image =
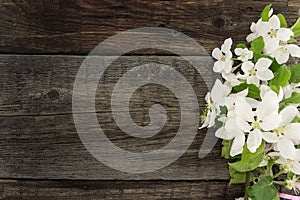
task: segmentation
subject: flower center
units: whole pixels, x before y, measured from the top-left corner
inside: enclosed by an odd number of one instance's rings
[[[288,53],[288,51],[286,47],[281,47],[281,53],[284,54]]]
[[[256,121],[252,122],[252,124],[251,124],[253,129],[260,129],[260,123],[257,119]]]
[[[275,130],[275,132],[276,132],[278,136],[283,136],[284,134],[284,128],[286,127],[282,126]]]
[[[226,61],[227,57],[226,55],[222,55],[221,58],[222,61]]]
[[[279,30],[275,29],[270,29],[272,30],[268,33],[271,38],[276,38],[277,34],[277,31]]]
[[[252,75],[256,75],[257,70],[253,68],[252,67],[249,71],[250,74]]]

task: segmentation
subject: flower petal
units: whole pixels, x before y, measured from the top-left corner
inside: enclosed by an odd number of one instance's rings
[[[300,165],[299,161],[294,161],[293,166],[292,164],[291,171],[295,174],[300,175]]]
[[[291,29],[285,28],[280,28],[277,32],[277,38],[282,41],[287,41],[291,38],[290,37],[294,35],[293,31]]]
[[[249,76],[247,79],[247,83],[250,84],[256,84],[254,85],[259,86],[260,81],[257,77],[256,75],[251,75],[253,76]]]
[[[231,47],[233,42],[231,38],[227,38],[224,42],[224,43],[221,47],[221,49],[223,52],[230,51]]]
[[[262,132],[260,130],[256,129],[252,131],[251,131],[248,136],[247,142],[247,146],[249,150],[251,153],[255,153],[258,147],[261,145],[262,141]]]
[[[294,143],[299,144],[300,142],[300,123],[290,123],[292,124],[288,124],[284,129],[285,136],[292,140]]]
[[[225,127],[223,127],[219,128],[215,133],[215,136],[222,139],[227,140],[232,140],[235,136],[226,130]]]
[[[258,70],[256,75],[258,79],[265,81],[270,80],[274,77],[274,75],[272,71],[268,69],[266,70],[262,70],[264,71]]]
[[[221,50],[219,48],[215,48],[214,50],[213,48],[212,55],[215,59],[220,60],[223,54]]]
[[[277,112],[273,112],[269,114],[264,116],[264,118],[260,119],[263,121],[260,124],[261,128],[266,131],[270,131],[275,129],[279,127],[281,122],[281,119],[278,113]]]
[[[268,132],[262,132],[262,137],[266,142],[270,143],[274,143],[278,142],[279,139],[276,133]]]
[[[278,141],[277,146],[280,153],[283,158],[284,156],[284,158],[293,160],[295,156],[295,150],[296,150],[292,141],[289,139],[285,137],[283,138],[282,138]]]
[[[241,132],[242,133],[235,137],[235,139],[233,141],[232,148],[231,146],[230,154],[231,156],[235,156],[242,153],[245,142],[245,135]]]
[[[287,44],[287,48],[289,52],[291,55],[291,56],[296,57],[298,57],[299,59],[300,55],[300,47],[297,45],[293,44],[289,44],[288,46]]]
[[[225,101],[225,89],[222,83],[219,79],[216,79],[215,83],[211,91],[211,98],[214,104],[219,105],[224,105]]]
[[[260,58],[255,65],[255,69],[260,70],[264,70],[268,69],[271,65],[272,64],[272,60],[271,60],[267,58]]]
[[[223,66],[222,61],[217,61],[214,63],[213,70],[214,72],[218,73],[222,71],[223,70]]]
[[[245,75],[249,75],[249,71],[254,67],[254,65],[251,61],[247,61],[243,63],[241,67],[241,68]]]
[[[281,125],[286,125],[290,123],[299,113],[298,109],[294,106],[288,106],[286,107],[281,111],[279,115],[280,115],[281,119],[281,124],[279,125],[283,126]]]
[[[253,120],[254,116],[253,117],[252,107],[247,103],[246,99],[240,96],[237,96],[235,100],[235,110],[238,115],[238,117],[240,117],[245,120],[250,122],[251,121]]]

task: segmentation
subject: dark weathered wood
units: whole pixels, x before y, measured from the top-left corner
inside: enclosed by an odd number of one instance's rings
[[[232,200],[243,195],[243,186],[241,185],[228,186],[228,183],[224,182],[216,182],[194,181],[189,182],[183,181],[139,181],[135,182],[131,181],[24,181],[4,180],[0,182],[0,199],[6,200],[10,199],[39,200],[57,199],[66,200],[99,199],[130,199],[134,200],[139,199],[190,199],[203,199],[226,200]]]
[[[1,56],[0,63],[1,108],[0,125],[0,177],[11,178],[48,178],[103,179],[185,179],[193,180],[216,179],[228,180],[228,174],[226,170],[219,171],[220,168],[226,168],[226,161],[220,158],[220,144],[204,159],[198,160],[198,152],[206,133],[205,129],[199,132],[193,144],[184,156],[171,165],[156,172],[152,173],[136,175],[122,173],[111,169],[100,163],[89,154],[82,144],[75,129],[72,113],[72,90],[75,76],[84,57],[76,56],[25,56]],[[110,104],[112,89],[119,78],[130,68],[150,62],[162,63],[173,67],[185,76],[193,87],[198,97],[200,107],[204,105],[204,96],[207,90],[202,78],[193,67],[181,58],[173,56],[130,56],[120,58],[111,65],[102,79],[99,83],[96,98],[96,107],[100,124],[105,133],[116,145],[131,151],[142,151],[158,149],[167,144],[176,135],[180,120],[179,105],[175,96],[167,90],[158,86],[148,86],[134,93],[130,105],[132,118],[138,125],[146,125],[149,121],[148,113],[150,106],[156,103],[163,105],[167,112],[168,120],[160,133],[149,139],[139,139],[123,133],[114,121],[111,111]],[[210,82],[214,81],[210,68],[212,63],[208,62],[207,57],[190,57],[203,63],[202,76],[208,76]]]
[[[17,115],[36,115],[53,114],[72,113],[72,93],[74,81],[79,68],[85,57],[81,56],[30,56],[8,55],[0,55],[0,116]],[[122,56],[110,65],[101,79],[99,83],[96,98],[96,110],[100,112],[106,112],[110,111],[110,104],[111,94],[115,85],[122,75],[128,70],[140,65],[153,62],[167,65],[172,67],[185,76],[185,77],[193,87],[198,97],[199,105],[204,105],[204,97],[207,91],[208,91],[203,78],[205,78],[207,85],[212,85],[215,79],[216,74],[212,72],[212,59],[208,57],[189,57],[193,62],[197,62],[201,69],[201,74],[187,61],[182,58],[174,56]],[[135,105],[130,108],[137,111],[142,109],[149,108],[150,103],[162,103],[167,107],[176,107],[177,103],[174,99],[174,95],[163,88],[155,87],[145,87],[133,94],[132,101]]]
[[[157,0],[153,1],[143,0],[116,1],[104,0],[99,1],[95,0],[90,1],[86,0],[71,0],[67,1],[61,0],[48,1],[42,0],[37,1],[31,0],[8,0],[0,4],[0,53],[35,53],[86,54],[105,39],[118,33],[129,29],[148,26],[170,28],[184,33],[193,38],[198,42],[209,52],[214,48],[222,43],[222,40],[228,37],[232,37],[237,42],[244,41],[245,36],[249,33],[249,27],[252,21],[256,21],[263,7],[272,2],[275,11],[286,15],[287,20],[290,25],[295,22],[298,16],[299,5],[296,0],[272,1],[262,1],[250,0],[246,1],[224,0],[203,0],[167,1]],[[142,51],[144,54],[148,51]]]

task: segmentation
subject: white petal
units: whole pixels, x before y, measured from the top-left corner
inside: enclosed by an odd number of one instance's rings
[[[240,117],[238,116],[236,119],[237,126],[242,130],[246,132],[250,132],[251,128],[252,129],[251,125],[244,120]]]
[[[237,96],[235,100],[235,110],[239,117],[240,117],[245,120],[249,121],[249,122],[253,120],[253,115],[252,108],[243,97]]]
[[[288,124],[284,129],[285,136],[286,136],[293,141],[298,144],[300,141],[300,123],[290,123],[292,124]]]
[[[215,48],[214,50],[213,48],[212,55],[215,59],[220,60],[223,54],[219,48]]]
[[[235,118],[230,118],[225,122],[225,126],[226,130],[232,133],[237,130],[238,130],[237,124]]]
[[[289,52],[291,55],[291,56],[296,57],[298,57],[299,59],[300,55],[300,47],[297,45],[293,44],[289,44],[288,46],[287,44],[287,48]]]
[[[278,138],[279,139],[276,133],[268,132],[262,132],[262,136],[265,141],[269,143],[274,143],[278,142]]]
[[[207,127],[209,128],[214,126],[215,125],[216,113],[217,112],[213,111],[209,114],[208,118],[209,116],[208,120],[209,118],[209,123]]]
[[[279,115],[280,115],[281,119],[281,124],[279,125],[283,126],[281,125],[286,125],[290,123],[299,113],[297,108],[293,106],[288,106],[286,107],[281,111]]]
[[[214,103],[218,105],[224,105],[225,101],[225,92],[224,87],[222,83],[219,79],[216,79],[215,83],[211,91],[211,98]]]
[[[293,163],[291,170],[294,174],[300,175],[300,165],[299,161],[294,161],[294,165]]]
[[[264,116],[264,118],[262,118],[262,122],[260,124],[261,128],[266,131],[270,131],[275,129],[279,127],[281,122],[281,118],[277,112],[273,112],[268,115]]]
[[[242,133],[236,137],[235,138],[233,141],[232,148],[231,146],[230,154],[231,156],[235,156],[242,153],[245,142],[245,135]]]
[[[260,70],[264,70],[268,69],[271,65],[272,64],[272,60],[271,60],[267,58],[260,58],[255,65],[255,69]]]
[[[234,51],[236,55],[241,55],[243,53],[243,49],[241,48],[236,48]]]
[[[279,41],[280,43],[280,40],[276,38],[264,38],[265,44],[265,54],[269,55],[275,51],[276,49],[280,48]]]
[[[247,142],[247,146],[250,152],[255,153],[258,147],[261,145],[262,141],[262,134],[260,130],[256,129],[255,130],[250,132],[248,136]]]
[[[229,51],[231,48],[233,42],[231,38],[229,38],[225,40],[223,45],[221,46],[221,50],[224,52]]]
[[[215,136],[222,139],[227,140],[232,140],[234,137],[234,135],[229,132],[224,128],[226,127],[222,127],[220,128],[215,132]]]
[[[261,120],[262,119],[267,115],[275,111],[278,111],[279,107],[279,103],[277,94],[273,91],[269,90],[271,91],[267,91],[265,94],[261,93],[262,102],[257,106],[257,110],[256,110],[258,118]]]
[[[295,156],[295,150],[296,150],[292,141],[285,137],[283,138],[282,138],[278,141],[277,146],[278,146],[278,150],[280,151],[281,156],[287,159],[291,159],[293,160]]]
[[[257,77],[256,75],[251,75],[253,76],[249,76],[247,79],[247,83],[249,84],[253,84],[257,86],[259,86],[260,81]]]
[[[279,29],[280,27],[280,21],[277,15],[273,15],[269,20],[269,24],[270,23],[272,28],[275,29]]]
[[[251,42],[252,41],[258,37],[256,33],[253,33],[249,34],[246,38],[247,42]]]
[[[269,69],[262,71],[258,70],[256,75],[258,79],[265,81],[270,80],[274,77],[273,72],[270,70]]]
[[[214,72],[218,73],[222,71],[223,70],[223,66],[221,61],[217,61],[214,63],[213,70]]]
[[[225,73],[230,73],[231,69],[232,69],[233,61],[230,59],[223,62],[223,69]]]
[[[277,38],[282,41],[287,41],[291,38],[290,37],[294,35],[293,31],[291,29],[285,28],[280,28],[277,33]]]
[[[247,61],[243,63],[241,67],[241,68],[244,73],[244,74],[249,75],[249,70],[253,68],[254,66],[254,65],[251,61]]]

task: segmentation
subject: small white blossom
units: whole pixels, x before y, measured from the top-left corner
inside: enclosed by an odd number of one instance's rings
[[[300,58],[300,47],[294,44],[288,44],[284,43],[284,44],[279,46],[271,55],[275,58],[278,63],[281,64],[285,63],[289,60],[290,54],[293,58],[294,57]]]
[[[260,82],[260,80],[264,81],[271,80],[274,76],[273,72],[269,69],[273,61],[267,58],[260,58],[255,65],[250,61],[247,61],[242,64],[241,68],[244,74],[239,76],[241,78],[246,80],[248,84],[254,84],[258,86],[259,86]]]
[[[230,51],[232,44],[233,43],[231,38],[229,38],[224,41],[224,44],[222,44],[221,49],[217,48],[214,49],[212,53],[212,56],[218,60],[214,63],[213,70],[213,71],[219,73],[225,71],[223,72],[228,73],[231,71],[233,63],[232,56],[232,52]]]
[[[235,52],[235,53],[238,57],[237,59],[243,62],[245,62],[253,58],[253,52],[249,50],[246,48],[236,48],[234,52]]]

